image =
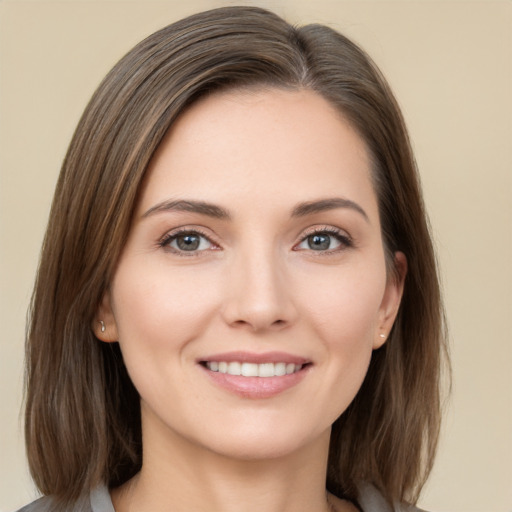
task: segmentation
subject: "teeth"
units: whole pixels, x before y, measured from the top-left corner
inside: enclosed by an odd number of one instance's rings
[[[243,362],[241,366],[241,375],[248,377],[251,377],[258,376],[258,366],[257,364],[247,363]]]
[[[258,376],[261,377],[271,377],[275,375],[274,372],[274,364],[272,363],[263,363],[265,364],[255,365],[259,367],[258,370]]]
[[[241,364],[238,362],[229,362],[227,368],[227,373],[231,375],[240,375],[241,373]]]
[[[239,362],[209,361],[206,364],[207,368],[212,371],[222,373],[233,375],[241,375],[247,377],[271,377],[289,375],[298,371],[302,368],[302,365],[296,365],[293,363],[286,363],[282,362],[276,363],[265,363],[259,364],[243,362]]]
[[[277,363],[276,362],[274,371],[277,376],[281,376],[286,375],[286,363]]]

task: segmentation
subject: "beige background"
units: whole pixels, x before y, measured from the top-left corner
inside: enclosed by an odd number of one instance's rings
[[[512,186],[512,1],[396,1],[270,0],[251,3],[271,8],[296,23],[315,21],[330,24],[362,44],[382,68],[394,88],[408,122],[424,184],[442,270],[451,333],[454,370],[454,392],[449,405],[438,462],[420,503],[424,508],[440,512],[512,512],[512,226],[511,204]],[[0,2],[0,284],[0,512],[11,510],[36,496],[25,467],[20,411],[21,402],[24,319],[52,192],[63,155],[79,115],[99,80],[121,55],[144,36],[178,18],[198,10],[236,2],[199,0],[175,1],[33,1],[13,0]]]

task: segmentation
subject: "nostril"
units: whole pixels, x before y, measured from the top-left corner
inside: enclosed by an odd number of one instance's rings
[[[269,297],[266,295],[258,294],[256,289],[252,289],[253,295],[242,294],[241,296],[235,294],[227,299],[221,310],[221,314],[224,321],[232,327],[240,329],[246,328],[255,331],[259,331],[269,329],[278,330],[283,329],[293,323],[296,316],[295,308],[292,304],[288,297]]]

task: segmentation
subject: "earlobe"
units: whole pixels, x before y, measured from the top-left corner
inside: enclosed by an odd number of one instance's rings
[[[388,277],[385,292],[382,301],[380,311],[380,319],[375,336],[374,349],[380,348],[386,341],[395,321],[400,305],[403,293],[404,285],[407,272],[407,260],[405,254],[401,252],[396,252],[394,256],[394,271]]]
[[[111,305],[110,292],[106,291],[97,310],[93,323],[92,329],[96,337],[101,341],[109,343],[118,341],[118,335],[117,326]]]

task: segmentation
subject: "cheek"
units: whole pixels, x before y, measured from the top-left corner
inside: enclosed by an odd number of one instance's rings
[[[331,391],[327,399],[326,407],[332,407],[331,419],[335,419],[346,409],[357,393],[365,377],[372,354],[376,335],[380,320],[380,309],[386,285],[386,275],[385,268],[381,261],[366,261],[364,265],[353,265],[328,276],[317,275],[317,286],[311,289],[308,297],[303,296],[303,304],[314,330],[314,336],[322,342],[327,363],[324,370]]]
[[[182,369],[190,359],[190,354],[187,350],[193,340],[199,338],[209,324],[217,308],[218,294],[214,285],[212,275],[208,278],[199,272],[191,273],[185,270],[170,269],[165,263],[161,264],[141,265],[139,261],[124,261],[119,266],[111,286],[112,307],[118,332],[119,343],[125,364],[131,379],[143,400],[149,403],[165,403],[167,393],[177,394],[176,388],[184,387]]]
[[[310,294],[304,306],[308,308],[307,315],[311,320],[310,324],[314,330],[314,336],[323,343],[326,364],[322,369],[329,393],[324,398],[323,407],[329,411],[328,418],[332,422],[345,411],[356,395],[366,375],[372,354],[376,334],[379,324],[381,303],[385,287],[385,272],[371,271],[371,267],[367,267],[361,272],[352,272],[337,279],[327,279]]]
[[[317,276],[315,287],[310,287],[308,293],[302,292],[302,298],[303,308],[308,311],[308,316],[314,319],[313,323],[321,334],[321,338],[337,346],[348,346],[353,345],[354,350],[366,341],[372,346],[375,330],[378,326],[380,309],[385,289],[386,280],[384,267],[368,265],[363,267],[342,270],[334,275]]]
[[[218,294],[212,276],[203,276],[186,271],[171,271],[165,264],[139,265],[131,265],[127,263],[119,267],[112,285],[112,306],[118,330],[119,340],[123,349],[129,345],[137,346],[140,350],[161,346],[168,349],[170,344],[179,345],[198,335],[204,325],[217,309]]]

